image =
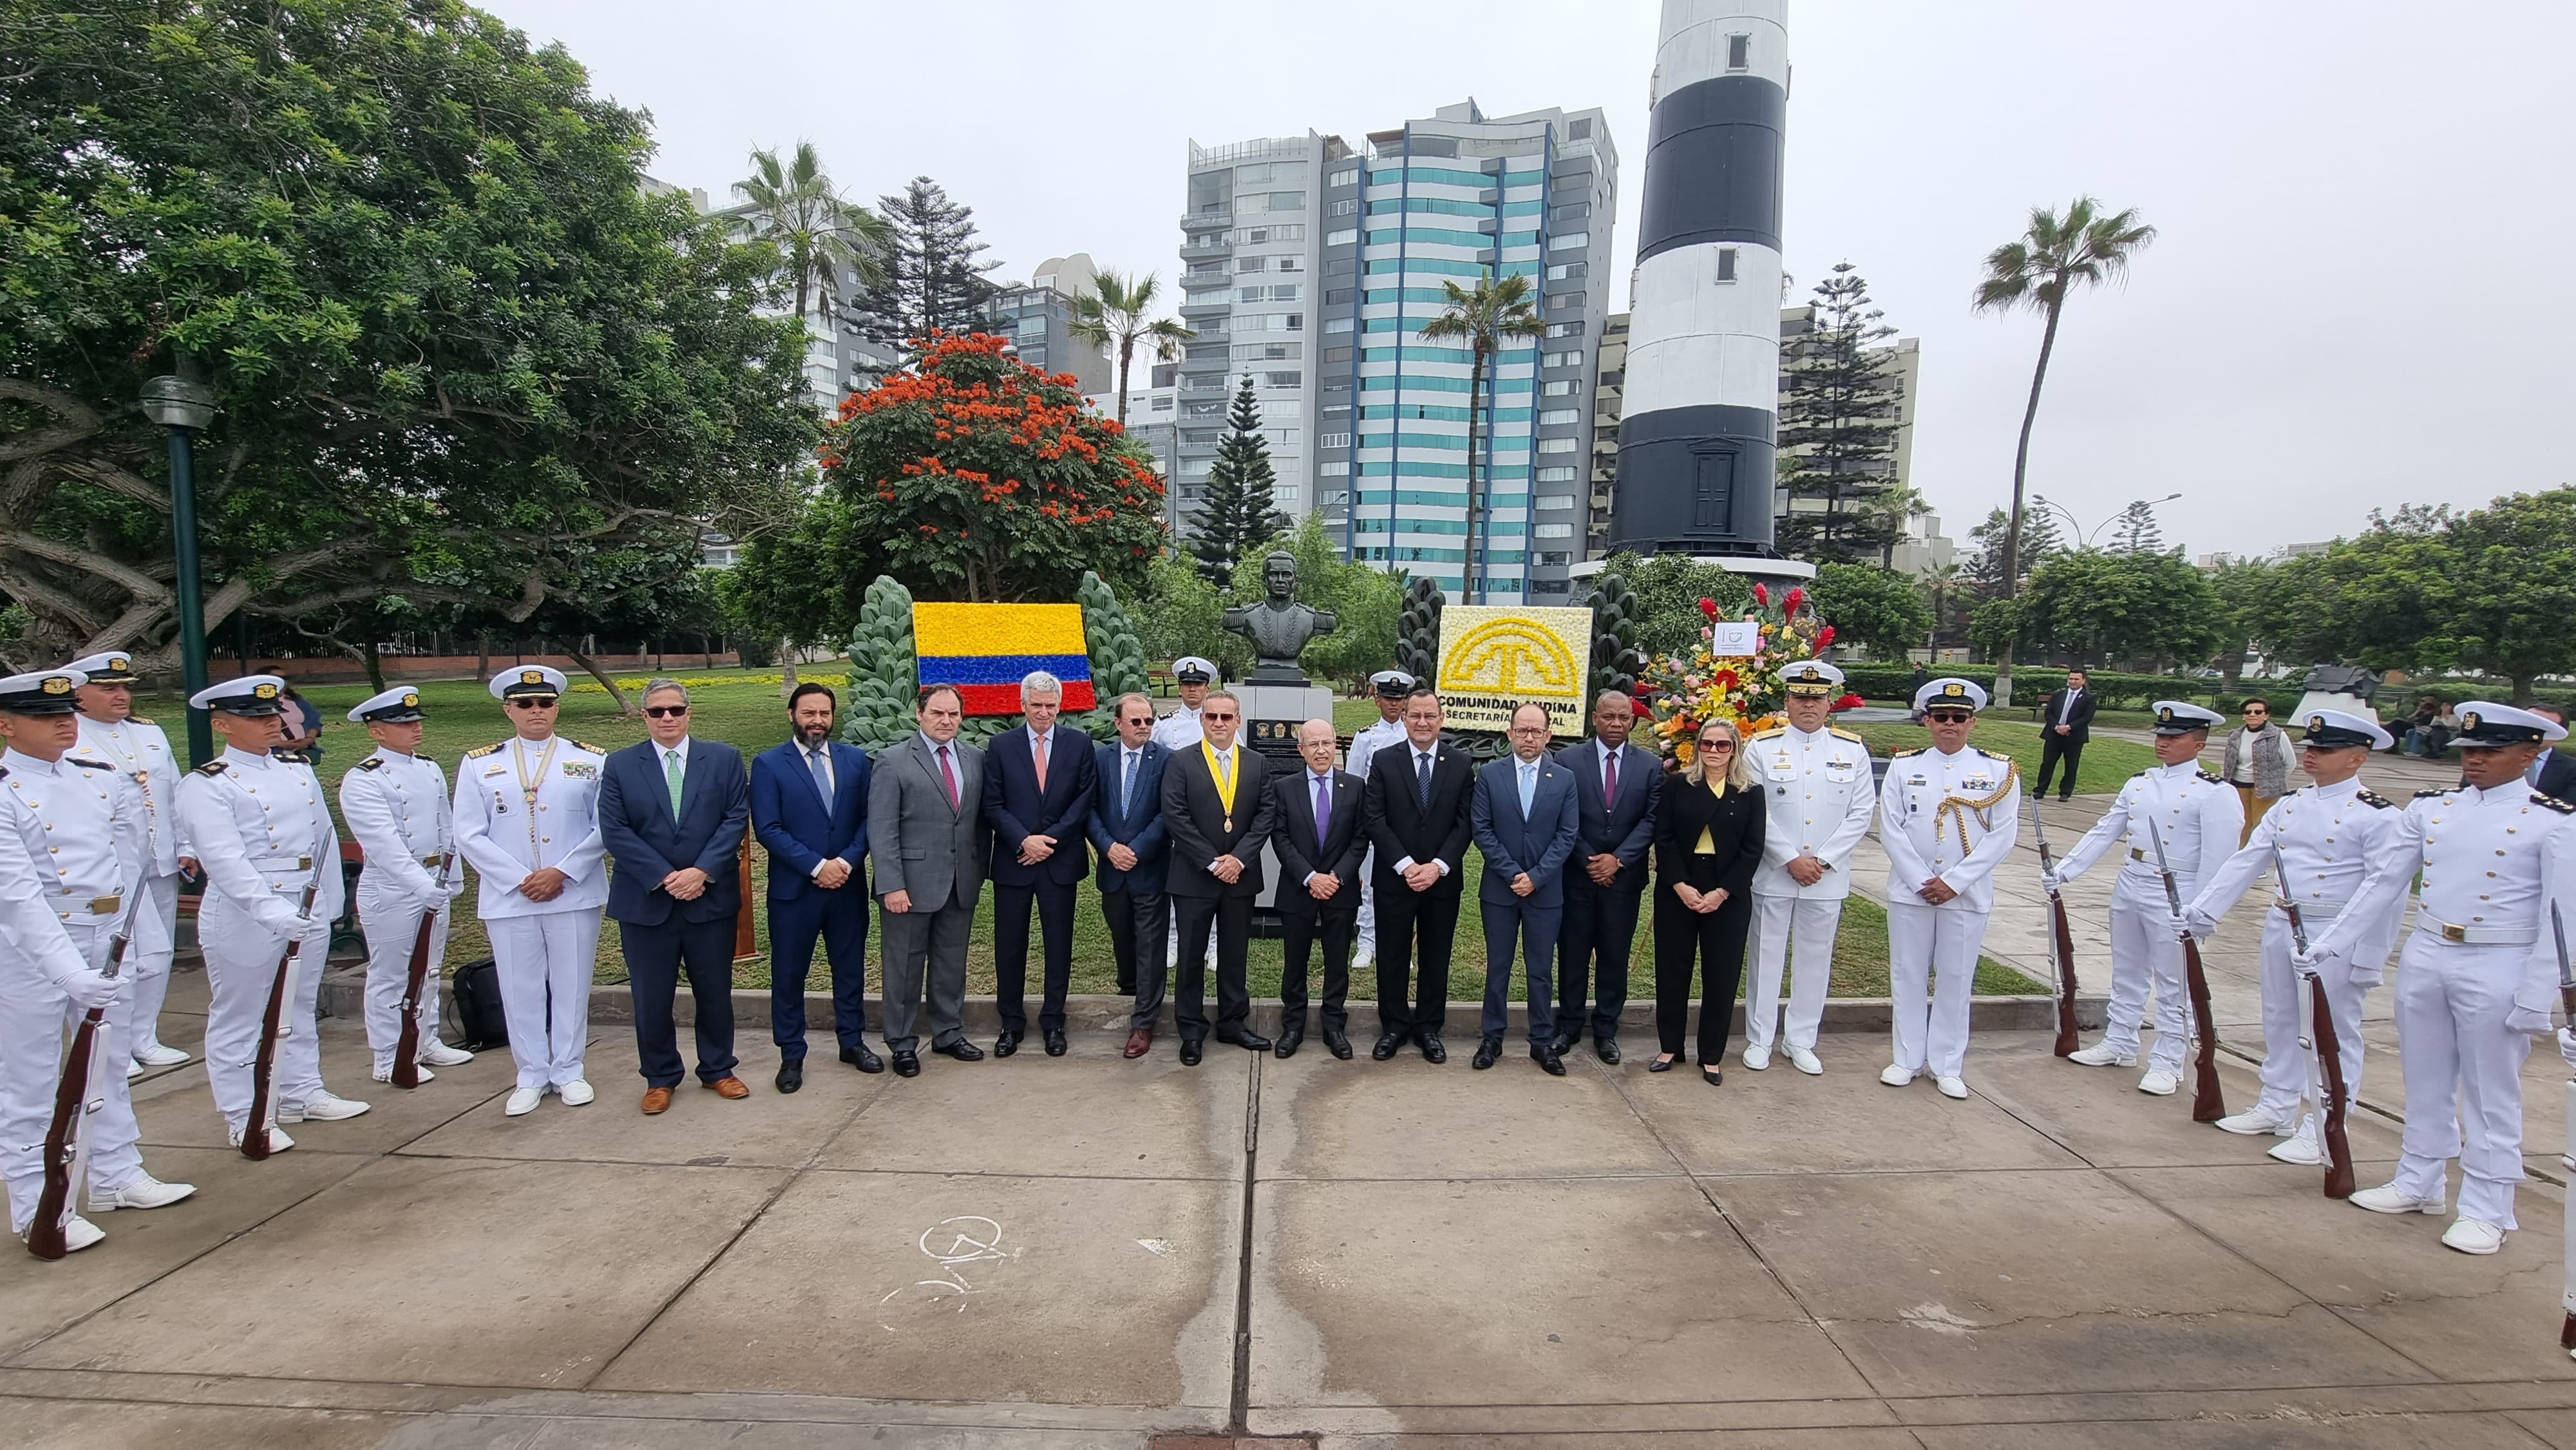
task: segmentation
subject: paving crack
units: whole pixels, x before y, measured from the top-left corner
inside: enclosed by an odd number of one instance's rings
[[[1251,1058],[1244,1117],[1242,1191],[1240,1200],[1237,1293],[1231,1385],[1227,1426],[1230,1435],[1248,1436],[1249,1390],[1251,1367],[1251,1305],[1255,1191],[1257,1176],[1263,1058],[1257,1053]]]

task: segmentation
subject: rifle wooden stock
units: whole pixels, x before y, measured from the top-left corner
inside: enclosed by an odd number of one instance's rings
[[[239,1150],[252,1161],[264,1161],[271,1153],[269,1116],[271,1111],[277,1041],[285,1020],[288,982],[300,951],[319,883],[311,880],[303,890],[296,931],[291,936],[274,973],[263,1018],[263,1026],[253,1065],[254,1093]]]
[[[2576,1313],[2569,1313],[2565,1315],[2560,1342],[2561,1348],[2576,1353]]]
[[[2056,1057],[2065,1058],[2079,1050],[2080,1044],[2076,1015],[2076,982],[2070,921],[2061,897],[2053,892],[2049,895],[2057,968],[2057,1031],[2053,1050]]]
[[[400,1029],[389,1081],[398,1088],[413,1089],[419,1086],[417,1056],[420,1045],[421,1002],[429,967],[428,958],[438,909],[434,907],[424,912],[417,930],[408,966],[405,991],[400,1010]]]
[[[2213,1122],[2227,1115],[2216,1067],[2217,1038],[2206,976],[2196,940],[2186,937],[2181,941],[2185,962],[2187,987],[2194,1024],[2199,1039],[2195,1065],[2195,1085],[2192,1116],[2195,1122]]]
[[[30,1252],[40,1259],[59,1260],[69,1252],[65,1231],[67,1208],[78,1186],[72,1182],[79,1133],[83,1130],[92,1059],[102,1030],[104,1008],[87,1010],[76,1030],[63,1068],[43,1149],[43,1183],[26,1243]]]
[[[2322,978],[2311,976],[2311,1029],[2324,1088],[2320,1105],[2322,1143],[2327,1160],[2324,1184],[2324,1196],[2337,1199],[2349,1198],[2356,1189],[2355,1173],[2346,1132],[2346,1081],[2340,1058],[2340,1046]]]

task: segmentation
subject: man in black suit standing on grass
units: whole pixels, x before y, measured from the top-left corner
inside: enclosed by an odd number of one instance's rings
[[[1311,949],[1320,935],[1324,953],[1320,1035],[1334,1057],[1346,1060],[1353,1055],[1345,1030],[1349,970],[1361,893],[1358,875],[1369,843],[1363,828],[1363,783],[1335,767],[1336,732],[1330,720],[1319,718],[1304,722],[1297,741],[1303,768],[1276,781],[1277,822],[1271,838],[1282,872],[1276,904],[1283,921],[1282,1027],[1275,1051],[1280,1058],[1292,1057],[1303,1040],[1307,1005],[1307,969]]]
[[[2064,766],[2059,799],[2065,802],[2073,793],[2082,749],[2089,738],[2089,727],[2097,709],[2084,670],[2070,669],[2064,686],[2046,697],[2042,720],[2043,752],[2034,788],[2034,799],[2046,796],[2055,769]]]
[[[1175,907],[1179,960],[1173,992],[1182,1063],[1198,1065],[1209,1026],[1205,1012],[1205,974],[1211,922],[1216,928],[1218,1015],[1214,1030],[1218,1040],[1258,1052],[1273,1045],[1248,1029],[1249,996],[1246,975],[1252,905],[1265,884],[1260,846],[1272,833],[1276,818],[1267,758],[1236,741],[1242,720],[1240,700],[1229,691],[1207,694],[1197,714],[1203,737],[1196,747],[1173,752],[1161,782],[1163,816],[1171,845],[1166,887]]]
[[[1366,820],[1376,855],[1373,884],[1377,908],[1376,956],[1382,1033],[1373,1048],[1373,1060],[1386,1061],[1410,1039],[1430,1063],[1446,1062],[1441,1035],[1448,997],[1448,971],[1462,895],[1464,854],[1470,837],[1474,767],[1466,751],[1439,739],[1445,715],[1436,691],[1418,686],[1405,700],[1403,744],[1383,747],[1373,755],[1363,798]],[[1421,965],[1417,989],[1411,968],[1418,949]]]

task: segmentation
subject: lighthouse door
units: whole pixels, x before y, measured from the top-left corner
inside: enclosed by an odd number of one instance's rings
[[[1737,454],[1731,451],[1723,452],[1708,451],[1694,453],[1694,487],[1693,528],[1703,530],[1729,530],[1732,525],[1732,497]]]

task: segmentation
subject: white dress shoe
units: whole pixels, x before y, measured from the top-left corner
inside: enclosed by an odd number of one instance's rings
[[[1793,1066],[1801,1073],[1812,1076],[1824,1073],[1821,1062],[1811,1049],[1792,1045],[1786,1049],[1785,1054]]]
[[[2297,1134],[2285,1139],[2268,1150],[2268,1156],[2284,1163],[2310,1167],[2321,1166],[2325,1161],[2325,1157],[2314,1138],[2303,1134]]]
[[[503,1109],[505,1116],[514,1117],[524,1115],[534,1110],[542,1100],[544,1089],[540,1087],[519,1087],[510,1094]]]
[[[583,1079],[578,1078],[560,1085],[555,1089],[562,1101],[569,1106],[579,1106],[591,1103],[595,1098],[595,1090]]]
[[[417,1060],[428,1065],[443,1067],[457,1066],[472,1061],[475,1056],[473,1052],[449,1045],[433,1037],[428,1037],[422,1042],[418,1051]]]
[[[369,1103],[339,1097],[325,1089],[301,1104],[280,1104],[278,1120],[283,1123],[344,1120],[366,1113],[371,1108]]]
[[[1748,1045],[1742,1052],[1742,1062],[1745,1069],[1757,1071],[1766,1070],[1770,1064],[1771,1054],[1767,1048]]]
[[[2178,1075],[2174,1072],[2160,1067],[2150,1069],[2142,1078],[2138,1085],[2139,1091],[2152,1095],[2165,1096],[2175,1093],[2179,1084]]]
[[[2234,1134],[2288,1136],[2295,1131],[2294,1123],[2258,1106],[2243,1112],[2223,1117],[2214,1124],[2220,1130]]]
[[[268,1132],[270,1151],[273,1154],[289,1150],[294,1147],[294,1142],[283,1130],[272,1126]],[[243,1132],[237,1130],[228,1133],[228,1145],[234,1148],[240,1148],[244,1136]]]
[[[191,1060],[191,1055],[186,1051],[155,1042],[144,1046],[135,1052],[133,1057],[148,1067],[165,1067],[183,1064]]]
[[[125,1070],[125,1077],[130,1082],[140,1078],[146,1070],[145,1066],[141,1061],[130,1059]]]
[[[381,1083],[391,1083],[393,1079],[391,1067],[380,1067],[372,1070],[371,1075],[374,1081]],[[426,1066],[416,1064],[417,1082],[424,1083],[434,1080],[434,1073]]]
[[[2504,1230],[2487,1222],[2463,1216],[2456,1219],[2440,1239],[2443,1245],[2456,1251],[2481,1256],[2494,1254],[2500,1250],[2506,1236]]]
[[[1903,1087],[1908,1085],[1915,1079],[1915,1071],[1892,1064],[1881,1072],[1880,1079],[1883,1084],[1893,1087]]]
[[[1968,1095],[1968,1090],[1963,1078],[1949,1075],[1935,1077],[1936,1087],[1940,1093],[1952,1099],[1965,1099]]]
[[[101,1242],[106,1236],[102,1230],[82,1217],[73,1216],[65,1226],[66,1252],[76,1252]],[[21,1235],[22,1240],[27,1236]]]
[[[2377,1213],[2390,1214],[2419,1213],[2435,1216],[2444,1214],[2446,1206],[2443,1198],[2419,1199],[2405,1192],[2393,1183],[2355,1192],[2347,1201],[2356,1207]]]
[[[2099,1067],[2133,1067],[2137,1060],[2134,1052],[2120,1052],[2106,1043],[2098,1043],[2092,1047],[2083,1049],[2069,1055],[2066,1060],[2077,1065]]]
[[[196,1185],[184,1183],[163,1183],[146,1174],[119,1188],[103,1193],[93,1188],[88,1206],[92,1212],[106,1212],[121,1209],[153,1209],[177,1203],[193,1195]]]

